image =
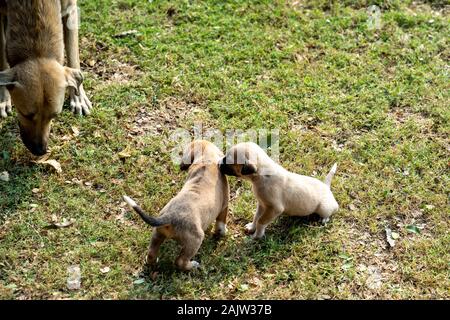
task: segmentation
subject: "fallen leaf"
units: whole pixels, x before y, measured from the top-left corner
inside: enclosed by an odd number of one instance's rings
[[[71,128],[73,133],[73,137],[75,137],[79,136],[80,132],[78,128],[73,126]]]
[[[66,228],[72,225],[73,225],[76,220],[75,219],[71,219],[69,220],[63,219],[63,221],[58,223],[59,222],[53,222],[53,223],[45,227],[45,229],[55,229]],[[54,221],[53,218],[52,216],[52,220]]]
[[[367,270],[369,274],[369,276],[366,281],[366,284],[369,289],[376,290],[382,287],[382,277],[379,268],[375,266],[369,266]]]
[[[137,285],[145,283],[145,279],[141,278],[142,279],[138,279],[133,282],[133,284],[137,284]]]
[[[249,288],[250,287],[246,284],[242,284],[241,286],[240,284],[239,290],[242,291],[247,291]]]
[[[81,286],[81,273],[80,266],[78,265],[71,265],[73,266],[69,266],[67,270],[69,275],[67,279],[67,288],[70,290],[79,290]]]
[[[110,268],[108,267],[103,267],[105,268],[101,268],[100,271],[100,272],[104,274],[110,272]]]
[[[10,180],[9,173],[5,171],[5,172],[0,173],[0,181],[6,182],[10,182],[8,181]]]
[[[350,204],[349,207],[349,208],[351,211],[355,211],[357,209],[355,205],[354,204]]]
[[[44,164],[48,165],[52,167],[56,170],[57,173],[62,173],[62,169],[60,163],[58,161],[54,160],[48,160],[44,161],[40,160],[38,160],[34,163],[40,164]]]
[[[36,188],[32,189],[32,191],[33,194],[37,194],[41,191],[40,190],[39,188]]]
[[[388,228],[385,228],[386,236],[387,241],[390,246],[390,247],[394,247],[396,242],[395,241],[392,236],[392,230]]]
[[[420,230],[417,226],[413,225],[407,225],[406,228],[409,232],[417,234],[420,234]]]
[[[114,35],[113,37],[116,38],[123,38],[128,36],[137,35],[140,33],[136,30],[127,30],[129,31],[125,31]]]
[[[125,150],[121,151],[118,155],[120,159],[130,158],[131,156],[130,152],[127,147]]]

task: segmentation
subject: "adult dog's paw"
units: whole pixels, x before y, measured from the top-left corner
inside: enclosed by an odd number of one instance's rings
[[[6,87],[0,87],[0,117],[5,118],[12,112],[12,105],[10,95]]]
[[[87,115],[91,114],[92,104],[86,94],[82,85],[79,88],[79,95],[76,95],[76,93],[75,89],[69,89],[70,91],[70,105],[71,111],[75,114],[82,116],[83,115]]]
[[[256,226],[252,223],[247,223],[249,224],[245,225],[245,232],[248,234],[253,234],[255,232],[256,228]]]

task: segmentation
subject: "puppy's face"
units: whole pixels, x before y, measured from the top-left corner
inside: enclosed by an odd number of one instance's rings
[[[232,147],[227,153],[225,157],[221,160],[219,164],[220,170],[223,174],[237,177],[248,178],[257,173],[257,161],[256,157],[252,157],[251,149],[247,146],[242,144]]]
[[[198,164],[209,165],[213,164],[217,165],[223,154],[214,144],[208,141],[202,140],[195,140],[186,147],[183,153],[180,165],[180,169],[184,171],[189,169],[193,164]]]
[[[61,66],[57,61],[45,59],[46,60],[28,61],[0,73],[0,86],[6,86],[10,93],[13,104],[17,110],[21,137],[26,147],[35,155],[39,156],[46,153],[52,120],[62,111],[66,87],[74,87],[76,92],[82,82],[82,77],[80,71],[73,69]]]

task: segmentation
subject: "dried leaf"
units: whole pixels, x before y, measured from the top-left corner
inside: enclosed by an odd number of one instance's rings
[[[374,266],[369,266],[368,269],[369,276],[366,281],[366,284],[369,289],[376,290],[382,287],[382,276],[378,267]]]
[[[47,229],[55,229],[66,228],[72,225],[73,225],[76,220],[75,219],[71,219],[69,220],[63,219],[63,221],[58,223],[54,219],[54,217],[52,217],[52,224],[49,225],[44,228]]]
[[[8,181],[10,180],[9,173],[5,171],[5,172],[0,173],[0,181],[6,182],[10,182]]]
[[[123,38],[128,36],[137,35],[140,33],[136,30],[127,30],[129,31],[125,31],[114,35],[113,37],[116,38]]]
[[[141,278],[136,280],[132,283],[134,284],[138,284],[137,285],[145,283],[145,279],[143,278]]]
[[[390,247],[394,247],[396,242],[395,241],[392,236],[392,230],[388,228],[385,228],[386,236],[387,241],[390,246]]]
[[[81,273],[80,266],[78,265],[73,265],[67,268],[67,270],[69,275],[67,279],[67,288],[70,290],[79,290],[81,286]]]
[[[120,159],[130,158],[131,156],[130,152],[127,147],[125,150],[121,151],[118,155]]]
[[[52,167],[56,170],[57,173],[62,173],[62,169],[60,163],[58,161],[54,160],[48,160],[42,161],[41,159],[36,161],[35,162],[35,163],[40,164],[44,164],[48,165]]]
[[[71,128],[73,133],[73,137],[75,137],[79,136],[80,132],[78,128],[73,126]]]
[[[101,268],[100,271],[100,272],[104,274],[110,272],[110,268],[108,267],[103,267],[105,268]]]
[[[413,225],[407,225],[406,228],[409,232],[417,234],[420,234],[420,230],[417,226]]]

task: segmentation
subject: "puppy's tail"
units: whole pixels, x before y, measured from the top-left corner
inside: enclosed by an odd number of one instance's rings
[[[137,204],[134,200],[129,197],[125,195],[123,198],[128,205],[135,211],[137,212],[144,221],[145,222],[151,226],[156,227],[167,225],[167,223],[165,223],[159,219],[150,216],[139,206]]]
[[[330,189],[331,187],[331,183],[332,179],[336,172],[337,168],[337,163],[335,163],[327,175],[324,180],[324,182]]]

